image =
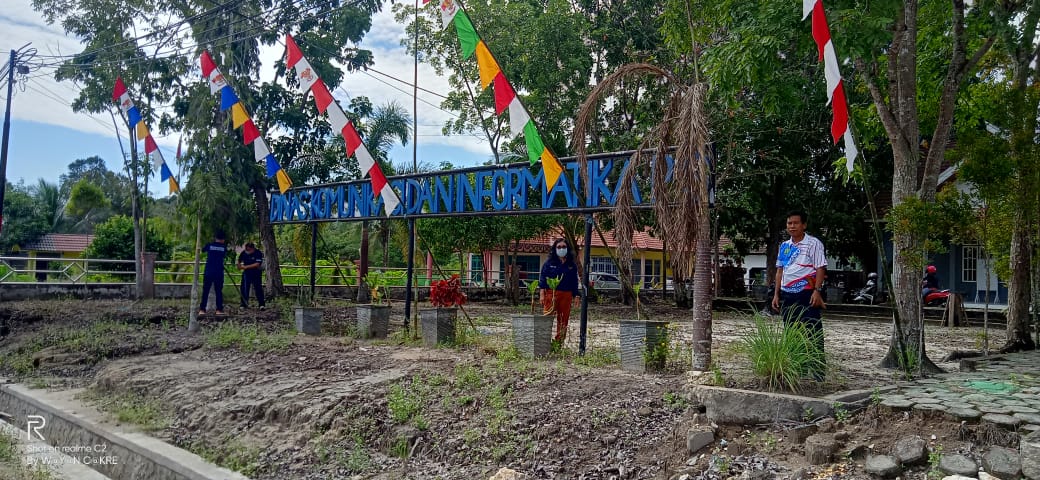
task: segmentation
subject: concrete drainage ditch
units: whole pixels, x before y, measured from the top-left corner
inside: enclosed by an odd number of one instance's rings
[[[110,480],[250,480],[243,475],[211,464],[196,455],[149,436],[116,426],[103,425],[100,416],[74,401],[70,392],[50,392],[29,389],[17,384],[2,384],[0,388],[0,410],[11,417],[4,419],[34,441],[25,447],[38,453],[54,446],[50,453],[61,453],[67,457],[53,457],[56,462],[71,461],[86,465]]]

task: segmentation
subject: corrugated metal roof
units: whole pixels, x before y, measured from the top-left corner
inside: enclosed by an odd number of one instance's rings
[[[20,246],[23,251],[31,250],[45,252],[84,252],[94,238],[94,235],[86,234],[59,234],[49,233],[26,243]]]

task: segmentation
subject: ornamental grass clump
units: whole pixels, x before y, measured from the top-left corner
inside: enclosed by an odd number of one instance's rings
[[[765,382],[769,390],[783,390],[798,391],[800,380],[813,372],[822,372],[825,368],[823,353],[813,340],[812,335],[802,322],[787,322],[771,321],[756,314],[754,318],[754,326],[746,331],[742,336],[740,349],[749,359],[753,373]]]

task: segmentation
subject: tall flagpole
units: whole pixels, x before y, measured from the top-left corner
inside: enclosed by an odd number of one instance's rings
[[[408,230],[409,234],[406,285],[406,293],[404,319],[404,324],[407,329],[411,318],[411,305],[413,297],[415,252],[415,244],[416,226],[415,219],[409,216],[408,221]],[[413,174],[417,172],[417,108],[418,58],[419,14],[420,2],[415,0],[415,12],[413,24],[414,36],[414,67],[413,90],[413,127],[412,131],[413,151]],[[404,201],[403,212],[407,215],[409,199],[407,183],[404,189]]]

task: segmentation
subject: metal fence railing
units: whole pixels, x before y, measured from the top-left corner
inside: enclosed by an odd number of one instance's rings
[[[0,256],[0,284],[28,284],[49,283],[82,285],[89,284],[131,284],[135,283],[134,260],[65,258],[31,258],[16,256]],[[359,280],[357,266],[352,263],[344,263],[339,265],[315,265],[316,286],[356,286]],[[194,261],[155,261],[154,279],[156,284],[190,285],[192,281]],[[281,264],[280,268],[284,285],[310,285],[310,265]],[[431,280],[437,280],[456,274],[465,279],[465,273],[457,269],[436,269],[428,276],[424,265],[415,269],[414,277],[416,286],[429,286]],[[369,266],[369,273],[380,273],[387,286],[406,286],[406,269],[402,267],[381,267]],[[241,273],[232,265],[225,265],[225,274],[228,278],[238,280]]]

